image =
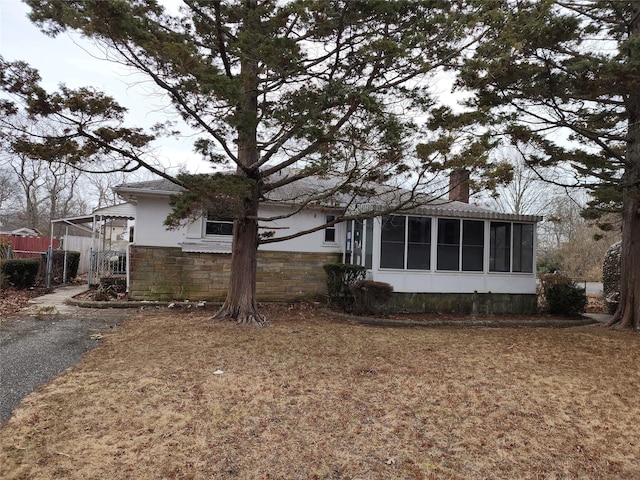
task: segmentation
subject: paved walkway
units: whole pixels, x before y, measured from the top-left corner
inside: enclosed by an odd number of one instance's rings
[[[26,314],[64,314],[77,311],[78,307],[67,304],[66,301],[79,294],[88,290],[87,284],[78,285],[58,287],[52,292],[29,300],[29,306],[22,311]]]

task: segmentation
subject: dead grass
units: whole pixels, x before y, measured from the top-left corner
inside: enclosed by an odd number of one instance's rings
[[[261,330],[211,322],[204,313],[146,315],[131,319],[78,365],[28,397],[0,432],[1,479],[215,479],[403,479],[570,478],[605,479],[636,478],[640,469],[640,427],[636,400],[640,385],[640,336],[594,326],[566,329],[488,328],[373,328],[337,320],[301,306],[289,309],[280,306],[267,309],[274,326]]]
[[[45,294],[47,290],[43,288],[33,288],[16,290],[12,287],[3,286],[0,290],[0,321],[12,315],[18,314],[20,310],[28,306],[31,299]]]

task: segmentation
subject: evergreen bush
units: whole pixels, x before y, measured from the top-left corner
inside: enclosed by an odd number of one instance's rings
[[[358,281],[363,280],[366,274],[366,268],[362,266],[347,264],[325,264],[323,267],[327,275],[327,286],[329,301],[330,304],[335,305],[346,310],[350,308],[354,302],[354,297],[350,290],[350,286]]]
[[[587,298],[585,289],[578,286],[572,282],[570,283],[558,283],[549,285],[546,291],[546,299],[550,313],[552,314],[569,316],[584,313],[587,303]]]
[[[6,282],[18,289],[28,288],[34,285],[37,277],[40,264],[39,260],[35,259],[15,259],[2,262],[1,266],[2,270],[1,274]]]

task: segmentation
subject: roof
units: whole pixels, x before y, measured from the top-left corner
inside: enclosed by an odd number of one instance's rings
[[[31,228],[27,227],[22,227],[14,229],[8,231],[0,231],[0,234],[5,235],[14,236],[33,237],[37,237],[41,236],[41,232],[36,229]]]
[[[121,204],[95,209],[93,214],[75,217],[69,217],[52,220],[52,223],[64,223],[76,225],[80,225],[106,219],[132,220],[135,219],[135,206],[131,203],[123,203]]]
[[[408,214],[418,214],[432,216],[500,220],[522,222],[538,222],[542,220],[541,216],[504,213],[467,203],[442,199],[435,199],[423,194],[423,201],[421,205],[402,212]],[[324,193],[340,184],[340,179],[336,178],[311,176],[301,179],[278,188],[268,194],[267,201],[283,203],[293,203],[302,198],[306,199],[315,192]],[[410,191],[391,187],[383,184],[373,182],[366,187],[376,190],[376,196],[363,198],[364,202],[350,204],[348,208],[355,213],[359,213],[380,211],[384,206],[394,204],[399,200],[410,195]],[[123,184],[115,188],[116,193],[130,201],[136,201],[138,195],[170,196],[182,192],[183,188],[165,179]],[[311,202],[310,205],[325,208],[344,208],[351,199],[351,195],[337,191],[327,199],[326,195],[318,195],[318,202]]]
[[[184,190],[184,188],[166,179],[160,179],[156,180],[146,181],[122,184],[113,188],[117,193],[125,198],[130,198],[140,194],[163,195],[167,196],[177,194]],[[133,201],[136,198],[132,198]]]

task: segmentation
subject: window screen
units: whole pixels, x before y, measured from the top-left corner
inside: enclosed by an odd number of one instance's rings
[[[455,271],[459,270],[460,227],[460,220],[454,219],[438,219],[438,229],[437,236],[438,240],[437,253],[437,270],[443,270]]]
[[[490,271],[501,272],[510,272],[511,241],[511,224],[504,222],[491,222],[490,227]]]
[[[380,266],[380,268],[391,268],[404,269],[405,240],[405,216],[387,216],[382,219]]]
[[[417,269],[428,270],[430,266],[431,227],[431,219],[423,217],[408,217],[408,235],[407,258],[407,269]]]
[[[483,271],[484,245],[484,221],[478,221],[464,220],[463,222],[462,271]]]

